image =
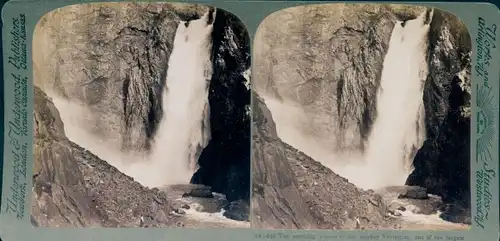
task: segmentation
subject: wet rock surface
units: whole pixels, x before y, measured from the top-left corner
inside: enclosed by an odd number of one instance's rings
[[[186,192],[181,196],[186,197],[192,197],[209,198],[213,198],[214,196],[212,192],[210,187],[202,186],[195,186],[197,187],[192,187],[190,191],[188,192]]]
[[[398,196],[398,198],[417,199],[429,199],[428,193],[426,188],[414,186],[408,186],[405,191]]]
[[[250,220],[250,207],[248,202],[244,200],[239,200],[231,202],[223,208],[225,211],[223,215],[226,217],[234,220],[245,221],[249,222]]]
[[[229,203],[224,195],[212,192],[210,187],[199,185],[186,184],[184,185],[171,185],[161,189],[167,193],[168,198],[171,200],[175,200],[173,207],[178,210],[195,210],[199,212],[214,213],[220,212],[222,208],[223,208]]]
[[[377,193],[382,196],[382,198],[388,206],[388,208],[393,214],[407,211],[412,213],[428,215],[435,214],[443,208],[444,204],[442,198],[438,196],[430,194],[426,192],[425,188],[410,186],[401,186],[397,187],[387,187],[382,190],[378,190]]]
[[[441,206],[440,211],[443,213],[439,216],[443,219],[447,221],[455,223],[472,224],[472,218],[471,209],[469,208],[465,208],[461,205],[450,204],[446,204]]]

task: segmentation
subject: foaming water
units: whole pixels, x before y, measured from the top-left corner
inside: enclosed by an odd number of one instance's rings
[[[439,211],[433,214],[428,215],[424,214],[419,214],[412,211],[408,209],[400,212],[402,216],[401,219],[407,223],[406,227],[407,226],[411,226],[410,224],[414,224],[415,229],[438,230],[466,230],[470,228],[470,225],[450,222],[443,220],[440,216],[442,213]]]
[[[309,125],[306,113],[298,106],[289,101],[280,101],[262,96],[271,113],[276,124],[278,135],[283,141],[295,147],[347,179],[352,183],[364,189],[378,189],[389,186],[404,185],[407,178],[412,170],[412,162],[417,150],[421,147],[425,138],[424,112],[423,105],[423,86],[428,73],[426,54],[428,45],[427,38],[430,23],[427,19],[432,19],[432,13],[423,12],[418,18],[404,22],[397,21],[392,32],[388,51],[384,60],[381,78],[381,84],[377,99],[377,115],[369,137],[367,141],[367,149],[364,153],[360,151],[356,152],[338,153],[324,145],[325,141],[312,135],[305,133],[304,128]]]
[[[199,222],[208,223],[212,223],[215,225],[212,227],[221,227],[242,228],[250,228],[250,222],[240,221],[230,219],[224,216],[225,209],[222,209],[218,212],[213,213],[203,212],[203,206],[197,203],[191,203],[191,208],[187,209],[183,209],[186,213],[186,217],[195,220]]]
[[[155,137],[151,154],[122,152],[120,140],[114,140],[110,137],[103,137],[91,132],[92,127],[92,110],[82,104],[60,98],[54,95],[50,95],[60,114],[67,138],[96,155],[146,187],[161,187],[167,185],[189,183],[191,177],[196,170],[197,159],[202,150],[207,144],[210,138],[208,95],[208,89],[212,71],[211,54],[212,42],[211,35],[216,11],[209,11],[199,19],[187,22],[181,21],[177,29],[174,42],[174,47],[170,57],[165,90],[162,97],[164,114]]]

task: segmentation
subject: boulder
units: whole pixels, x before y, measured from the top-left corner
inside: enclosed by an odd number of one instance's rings
[[[193,187],[190,191],[183,194],[182,196],[185,197],[191,197],[208,198],[213,198],[214,196],[212,192],[210,187],[204,186],[195,186],[197,187]]]
[[[398,198],[417,199],[429,199],[428,193],[426,188],[414,186],[412,187],[407,187],[404,193],[401,193],[398,197]]]
[[[250,208],[249,203],[243,200],[239,200],[231,202],[223,208],[225,211],[223,215],[228,218],[235,220],[242,221],[250,221],[250,215],[249,217],[250,212]]]

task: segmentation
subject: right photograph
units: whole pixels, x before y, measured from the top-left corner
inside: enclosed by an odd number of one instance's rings
[[[252,169],[251,226],[259,229],[402,230],[468,230],[471,222],[470,162],[471,76],[471,39],[465,24],[453,14],[437,9],[414,5],[370,4],[317,4],[283,9],[268,16],[258,28],[253,44],[252,95],[253,116],[252,125]]]

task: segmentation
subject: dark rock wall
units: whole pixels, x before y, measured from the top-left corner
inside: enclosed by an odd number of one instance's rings
[[[470,206],[470,92],[471,85],[470,80],[471,67],[470,62],[471,41],[467,30],[464,25],[450,15],[441,11],[436,11],[429,39],[431,45],[429,50],[430,56],[429,60],[430,72],[425,85],[424,94],[424,101],[426,116],[426,122],[427,140],[417,153],[414,162],[415,171],[411,174],[407,181],[407,185],[416,185],[428,188],[429,192],[442,196],[445,202],[458,202],[466,206]]]
[[[244,74],[250,67],[250,45],[249,36],[243,23],[233,15],[222,10],[218,10],[214,24],[212,61],[213,61],[213,73],[210,85],[209,94],[211,139],[199,158],[200,169],[192,178],[192,183],[210,185],[215,192],[225,193],[229,201],[241,199],[249,200],[250,172],[250,115],[246,112],[250,104],[250,90],[245,86],[246,80]]]

